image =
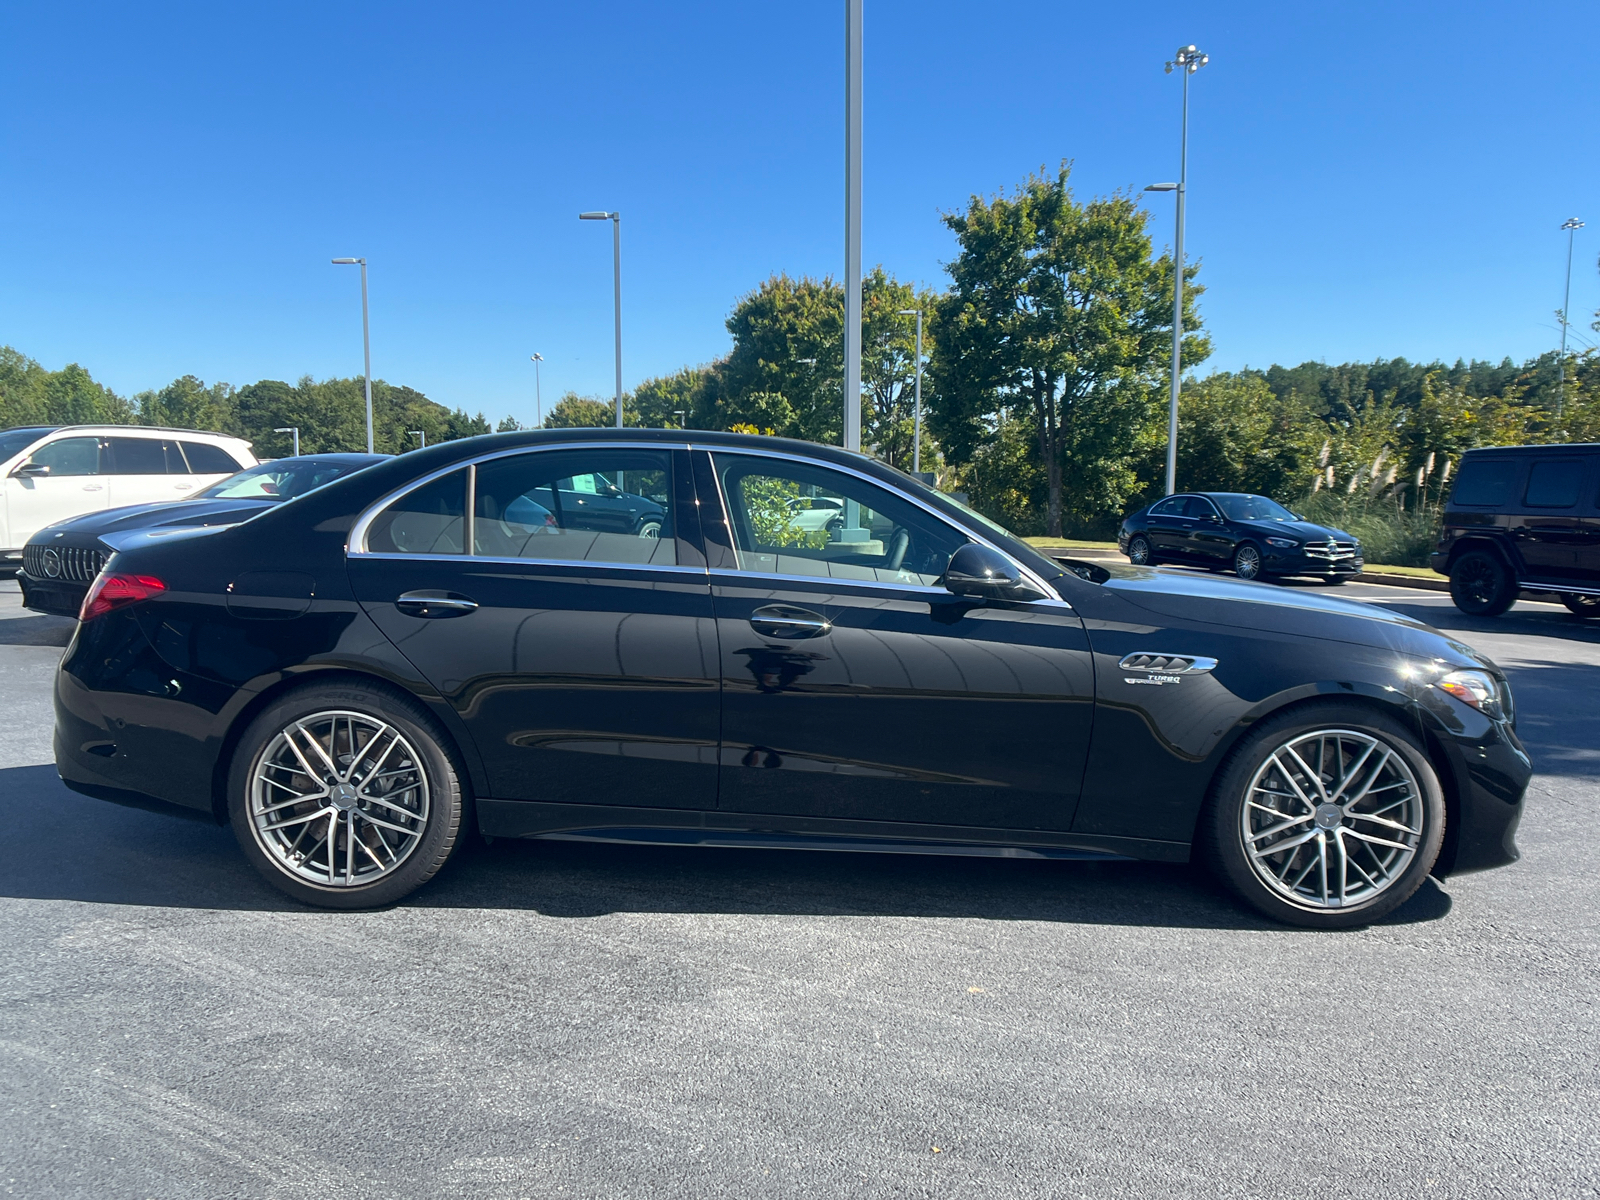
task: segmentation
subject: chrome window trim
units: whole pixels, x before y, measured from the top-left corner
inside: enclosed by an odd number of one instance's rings
[[[1060,598],[1052,598],[1053,589],[1030,569],[983,536],[953,524],[941,513],[917,497],[859,470],[831,462],[805,459],[823,468],[839,471],[886,491],[923,511],[943,526],[998,553],[1017,568],[1021,576],[1032,584],[1042,595],[1040,601],[1032,602],[1058,605],[1071,609],[1070,603]],[[725,517],[732,514],[724,493],[722,479],[715,462],[718,453],[769,458],[795,462],[800,456],[758,448],[731,448],[724,446],[691,445],[691,449],[706,451],[712,458],[713,471]],[[840,580],[836,582],[863,586],[907,587],[912,585],[870,584],[865,581]],[[779,578],[778,576],[738,569],[734,573],[754,578]],[[833,577],[785,576],[782,578],[813,580]],[[926,589],[918,585],[918,590],[934,590],[941,594],[950,594],[944,589]]]
[[[350,556],[376,560],[461,563],[476,564],[587,568],[683,573],[704,577],[708,568],[673,564],[650,565],[634,562],[628,563],[605,560],[522,558],[476,555],[418,554],[395,552],[364,552]]]

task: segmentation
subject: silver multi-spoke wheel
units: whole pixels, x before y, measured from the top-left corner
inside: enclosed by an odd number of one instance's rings
[[[1324,910],[1364,905],[1387,891],[1403,876],[1423,843],[1426,803],[1417,775],[1401,751],[1366,732],[1332,728],[1301,733],[1281,743],[1265,758],[1250,781],[1239,819],[1246,857],[1259,878],[1269,889],[1299,907]]]
[[[249,783],[249,817],[255,841],[274,863],[295,877],[326,887],[359,887],[389,875],[409,858],[426,832],[430,813],[429,783],[416,749],[399,730],[375,716],[355,711],[327,710],[294,719],[278,731],[255,760]]]

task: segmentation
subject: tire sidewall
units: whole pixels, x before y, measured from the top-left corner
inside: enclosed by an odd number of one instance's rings
[[[1210,867],[1228,887],[1263,914],[1281,922],[1316,929],[1341,929],[1368,925],[1398,908],[1415,893],[1435,866],[1443,840],[1446,816],[1443,792],[1436,770],[1414,733],[1393,717],[1362,705],[1334,702],[1316,702],[1266,720],[1231,753],[1219,773],[1202,822],[1202,846]],[[1402,876],[1371,901],[1339,909],[1316,909],[1295,905],[1260,880],[1244,848],[1240,822],[1246,788],[1270,752],[1286,741],[1317,729],[1347,729],[1376,736],[1406,759],[1423,793],[1424,827],[1421,842]]]
[[[1460,556],[1452,566],[1450,576],[1450,592],[1452,601],[1459,610],[1469,615],[1482,616],[1497,616],[1509,609],[1516,598],[1516,590],[1512,573],[1496,555],[1480,550],[1472,550]],[[1466,564],[1483,561],[1495,572],[1498,582],[1492,597],[1481,605],[1466,594],[1467,588],[1464,577]]]
[[[276,699],[250,722],[234,749],[227,780],[228,815],[238,844],[255,869],[273,886],[300,901],[323,908],[360,909],[393,904],[428,881],[441,868],[459,842],[464,809],[460,773],[446,748],[448,741],[422,709],[385,688],[353,683],[326,683],[300,687]],[[249,808],[249,785],[260,757],[270,742],[290,721],[333,708],[366,713],[397,728],[408,738],[421,760],[429,788],[430,812],[425,834],[400,868],[370,884],[351,888],[318,885],[284,871],[257,841]]]

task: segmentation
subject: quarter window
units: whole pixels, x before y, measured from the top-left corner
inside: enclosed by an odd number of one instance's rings
[[[967,540],[962,534],[891,492],[844,473],[801,462],[717,454],[714,459],[733,525],[739,569],[766,574],[827,577],[872,582],[936,586],[955,550]]]
[[[463,532],[466,507],[467,470],[461,469],[413,490],[395,501],[380,513],[369,528],[366,540],[368,550],[378,553],[460,555],[463,551]]]
[[[223,474],[232,474],[241,469],[241,465],[222,449],[214,444],[185,441],[180,443],[183,453],[187,460],[188,470],[196,475]]]
[[[1508,501],[1522,463],[1514,459],[1488,459],[1468,457],[1464,463],[1452,493],[1451,503],[1459,505],[1488,506],[1502,506]]]
[[[1532,465],[1524,500],[1529,507],[1550,508],[1567,508],[1577,505],[1585,464],[1581,459],[1537,460]]]
[[[490,460],[476,466],[472,553],[488,557],[578,561],[640,565],[676,565],[671,461],[669,452],[620,449],[613,450],[541,451]]]
[[[100,473],[100,439],[92,437],[75,437],[61,439],[42,446],[30,456],[28,462],[49,467],[49,477],[96,475]]]

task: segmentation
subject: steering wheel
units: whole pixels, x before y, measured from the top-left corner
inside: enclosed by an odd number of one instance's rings
[[[890,546],[885,565],[888,570],[897,571],[901,569],[910,545],[910,538],[909,533],[904,527],[896,530],[891,540]]]

